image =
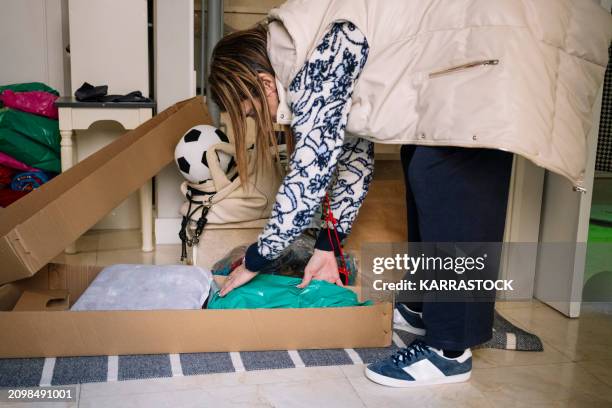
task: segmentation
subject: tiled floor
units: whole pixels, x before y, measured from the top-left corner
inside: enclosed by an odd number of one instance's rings
[[[541,336],[545,349],[543,353],[531,353],[496,350],[476,350],[472,381],[463,384],[407,389],[389,389],[370,382],[363,376],[363,366],[327,367],[239,373],[93,384],[78,386],[80,407],[219,407],[232,406],[377,407],[497,407],[502,406],[523,407],[565,406],[612,407],[612,313],[604,309],[586,306],[581,319],[571,321],[542,303],[534,302],[500,303],[497,307],[505,317],[515,324]],[[391,242],[405,240],[405,220],[401,171],[390,164],[381,168],[347,246],[356,250],[359,243],[368,241]],[[78,255],[60,255],[56,261],[105,265],[122,262],[149,263],[175,263],[180,255],[179,246],[159,246],[154,253],[144,254],[139,252],[138,231],[102,231],[87,234],[77,242]]]

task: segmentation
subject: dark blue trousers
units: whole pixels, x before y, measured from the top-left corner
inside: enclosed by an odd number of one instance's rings
[[[512,154],[497,150],[451,147],[430,147],[406,145],[402,147],[401,156],[405,176],[408,219],[408,242],[439,242],[444,243],[459,242],[503,242],[504,231],[512,164]],[[462,350],[488,341],[492,336],[494,301],[462,302],[429,301],[426,295],[420,304],[427,333],[425,340],[432,347],[450,350]],[[496,276],[499,269],[499,262],[494,267]]]

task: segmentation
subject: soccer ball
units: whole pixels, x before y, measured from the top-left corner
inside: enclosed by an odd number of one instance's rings
[[[198,125],[189,130],[180,140],[175,149],[175,161],[180,172],[187,181],[194,184],[201,184],[211,178],[206,156],[206,152],[210,146],[223,142],[229,143],[228,137],[220,130],[212,126],[206,125]],[[221,168],[226,174],[234,164],[233,157],[223,152],[217,152]]]

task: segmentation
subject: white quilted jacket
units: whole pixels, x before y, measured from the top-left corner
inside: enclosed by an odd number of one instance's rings
[[[459,146],[503,149],[524,156],[539,165],[566,177],[579,186],[583,183],[587,156],[586,139],[592,123],[592,109],[604,75],[612,33],[612,16],[594,0],[291,0],[271,11],[268,52],[280,86],[281,106],[279,114],[285,124],[290,118],[285,90],[332,22],[351,21],[365,34],[370,45],[369,59],[355,89],[347,132],[379,143]]]

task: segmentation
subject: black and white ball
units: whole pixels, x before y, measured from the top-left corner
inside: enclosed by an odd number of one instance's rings
[[[180,140],[175,149],[175,160],[179,170],[185,179],[191,183],[196,184],[200,184],[211,178],[211,176],[206,157],[206,152],[210,146],[223,142],[229,142],[227,136],[220,130],[212,126],[206,125],[198,125],[189,130]],[[223,152],[217,152],[221,168],[226,174],[233,164],[233,157]]]

